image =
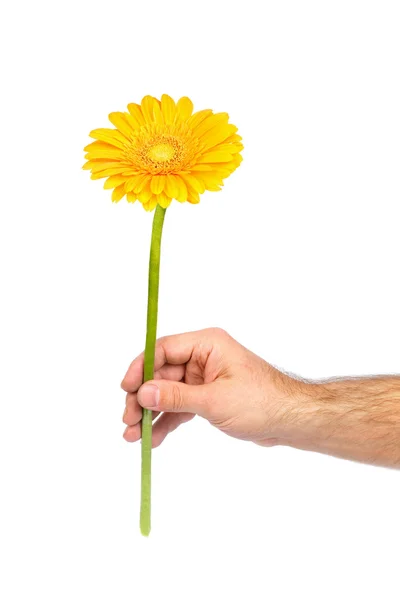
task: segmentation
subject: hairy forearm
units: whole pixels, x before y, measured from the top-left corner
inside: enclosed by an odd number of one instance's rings
[[[353,378],[315,383],[307,383],[302,386],[302,400],[297,404],[296,415],[292,423],[291,434],[283,443],[307,450],[313,450],[349,459],[375,464],[400,468],[400,377],[390,376],[383,377]]]

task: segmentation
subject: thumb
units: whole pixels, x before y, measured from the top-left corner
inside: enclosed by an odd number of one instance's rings
[[[175,412],[186,412],[199,415],[207,419],[211,410],[209,408],[212,401],[212,384],[192,385],[188,385],[184,383],[167,380],[152,380],[143,384],[138,391],[137,399],[139,404],[144,408],[156,411]]]

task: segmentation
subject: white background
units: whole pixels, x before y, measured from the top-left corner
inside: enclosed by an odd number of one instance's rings
[[[400,372],[399,274],[400,3],[380,1],[152,2],[10,2],[1,12],[2,91],[1,96],[1,373],[1,559],[0,596],[6,600],[169,598],[377,599],[399,599],[400,473],[285,448],[265,449],[228,438],[197,418],[176,432],[154,454],[152,535],[144,540],[138,530],[140,447],[122,440],[124,395],[118,386],[130,361],[142,350],[145,332],[147,269],[151,217],[139,205],[111,204],[110,193],[80,168],[90,129],[107,126],[107,115],[148,94],[192,97],[196,108],[228,112],[245,140],[244,162],[219,194],[206,193],[199,206],[174,204],[167,212],[163,243],[159,335],[218,325],[275,365],[308,378]]]

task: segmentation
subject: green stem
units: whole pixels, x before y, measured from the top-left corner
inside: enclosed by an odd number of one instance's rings
[[[147,321],[146,341],[144,357],[144,383],[154,378],[154,370],[155,348],[157,329],[158,300],[161,241],[163,224],[166,210],[157,204],[153,221],[149,266]],[[151,461],[152,439],[152,410],[143,409],[142,424],[142,445],[141,494],[140,527],[142,535],[148,536],[151,528]]]

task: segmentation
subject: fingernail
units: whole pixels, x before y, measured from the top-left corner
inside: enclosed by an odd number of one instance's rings
[[[156,385],[150,384],[145,384],[138,390],[138,401],[143,407],[147,408],[151,408],[155,407],[159,404],[159,400],[160,394],[159,389]]]

